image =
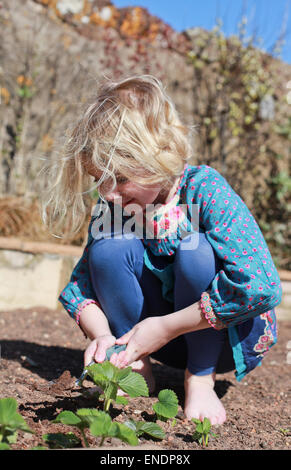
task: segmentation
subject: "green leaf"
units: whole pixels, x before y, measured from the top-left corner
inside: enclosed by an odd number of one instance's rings
[[[0,430],[2,426],[2,432],[0,432],[2,436],[0,440],[1,441],[5,435],[5,439],[12,443],[16,442],[17,437],[16,430],[21,430],[28,433],[35,433],[29,427],[22,416],[17,412],[17,401],[13,398],[4,398],[0,400]]]
[[[120,439],[124,442],[126,442],[131,445],[136,446],[134,445],[138,445],[138,439],[134,430],[122,423],[115,423],[117,426],[117,431],[115,436]]]
[[[191,420],[196,424],[200,424],[201,422],[201,420],[196,418],[192,418]]]
[[[159,401],[153,405],[153,408],[156,413],[160,416],[167,418],[172,418],[176,416],[178,411],[178,399],[176,393],[171,390],[165,389],[160,392],[158,396]]]
[[[18,433],[17,431],[13,431],[9,429],[7,434],[7,429],[6,427],[5,439],[9,444],[13,444],[17,442]]]
[[[119,432],[119,431],[118,427],[117,422],[111,422],[111,425],[108,432],[108,437],[117,437]]]
[[[133,420],[129,419],[131,420],[125,422],[124,424],[135,432],[139,431],[138,430],[138,424],[140,423]]]
[[[143,434],[147,434],[152,437],[160,439],[164,439],[165,438],[165,434],[163,430],[158,424],[150,422],[139,421],[129,420],[124,423],[124,424],[135,432],[137,436],[139,436]]]
[[[90,409],[86,408],[81,408],[76,411],[76,415],[80,417],[80,418],[85,417],[90,417],[95,416],[95,417],[99,416],[100,413],[101,412],[94,408]]]
[[[90,425],[90,430],[91,434],[97,437],[101,436],[105,436],[105,437],[109,435],[109,430],[111,426],[112,423],[111,418],[107,413],[100,411],[99,416],[94,418]]]
[[[2,443],[1,441],[0,446],[0,450],[11,450],[9,445],[6,443]]]
[[[192,434],[194,435],[192,436],[194,441],[197,441],[201,446],[202,442],[202,437],[201,433],[200,433],[196,431]]]
[[[125,405],[128,404],[128,400],[127,398],[123,396],[118,396],[117,394],[116,400],[115,400],[117,404]]]
[[[196,432],[201,433],[199,434],[203,434],[203,424],[200,420],[200,423],[196,425]]]
[[[23,417],[18,413],[15,413],[15,415],[13,417],[10,421],[9,427],[12,428],[16,429],[21,430],[24,432],[30,433],[34,433],[34,431],[30,429]]]
[[[76,411],[76,415],[79,417],[84,425],[85,423],[88,428],[92,422],[94,419],[94,418],[99,416],[101,412],[96,409],[91,409],[81,408]]]
[[[63,434],[65,433],[49,433],[42,436],[44,441],[48,444],[50,449],[61,449],[72,448],[77,447],[81,445],[81,441],[74,433],[70,432],[70,433]]]
[[[60,413],[55,420],[52,421],[55,423],[60,423],[73,426],[78,426],[82,423],[81,419],[72,412],[70,411],[64,411]]]
[[[204,434],[208,434],[210,431],[211,427],[211,423],[209,419],[205,417],[203,421],[203,432]]]
[[[4,398],[0,399],[0,424],[3,425],[9,425],[11,420],[15,415],[17,411],[17,401],[13,398]]]
[[[94,383],[98,386],[100,386],[103,391],[108,381],[107,379],[103,373],[102,364],[98,364],[96,363],[89,366],[87,368],[87,373],[92,379]]]
[[[127,393],[130,397],[149,396],[149,393],[147,384],[144,378],[141,374],[134,372],[130,372],[130,374],[120,380],[118,384],[121,389]]]
[[[43,446],[37,446],[30,449],[31,450],[36,450],[34,451],[43,450],[48,450],[48,448]]]
[[[113,380],[118,368],[108,361],[106,361],[100,364],[99,364],[102,370],[102,373],[107,379],[112,380]]]
[[[131,373],[132,369],[131,367],[126,367],[128,368],[121,369],[117,369],[115,377],[117,382],[121,381],[123,379],[129,375]]]
[[[165,437],[165,433],[161,427],[158,424],[150,422],[145,422],[139,427],[139,431],[143,431],[142,432],[147,434],[152,437],[159,439],[164,439]]]
[[[118,385],[112,382],[108,382],[105,388],[104,393],[106,400],[111,399],[116,400],[118,388]]]

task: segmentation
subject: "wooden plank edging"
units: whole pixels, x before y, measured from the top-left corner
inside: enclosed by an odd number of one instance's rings
[[[62,255],[81,256],[83,252],[83,248],[78,246],[70,245],[59,245],[54,243],[40,242],[35,242],[25,241],[15,237],[10,237],[8,238],[4,237],[0,237],[0,249],[9,250],[13,250],[25,252],[34,254],[41,253],[57,254]]]

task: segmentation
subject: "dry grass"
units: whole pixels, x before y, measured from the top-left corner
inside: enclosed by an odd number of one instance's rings
[[[66,227],[64,231],[64,238],[60,239],[51,235],[44,225],[41,218],[40,211],[40,206],[37,199],[28,199],[23,197],[10,196],[0,198],[0,236],[9,237],[17,237],[24,240],[31,241],[37,241],[61,244],[71,244],[79,246],[83,244],[87,237],[88,223],[85,224],[80,232],[74,236],[68,237],[66,235]]]

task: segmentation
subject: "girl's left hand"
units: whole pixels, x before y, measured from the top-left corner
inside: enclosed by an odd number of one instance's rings
[[[158,350],[170,341],[171,339],[165,326],[165,317],[149,317],[137,324],[128,332],[115,341],[117,345],[127,344],[127,349],[117,354],[111,355],[111,362],[116,366],[120,368],[126,367],[133,362],[145,357]]]

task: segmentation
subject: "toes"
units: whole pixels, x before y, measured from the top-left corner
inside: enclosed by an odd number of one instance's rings
[[[217,424],[223,424],[226,420],[227,419],[225,411],[220,415],[219,423]]]
[[[187,408],[184,409],[184,414],[187,419],[189,420],[193,419],[192,418],[201,420],[199,413],[192,410],[187,410]]]
[[[209,418],[209,419],[211,423],[211,425],[217,425],[218,423],[218,419],[216,416],[214,417]]]
[[[212,425],[222,425],[226,420],[226,413],[223,411],[218,415],[210,419]]]

